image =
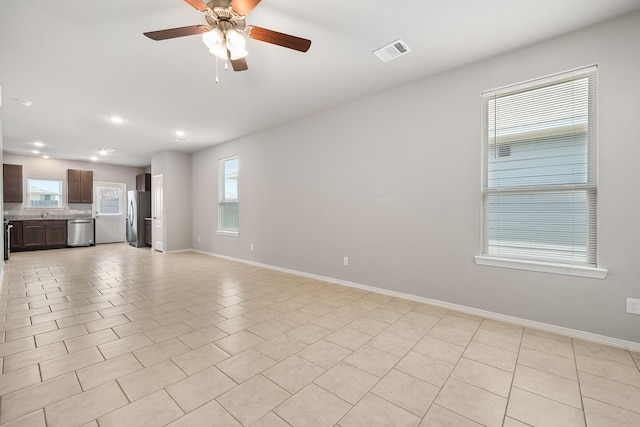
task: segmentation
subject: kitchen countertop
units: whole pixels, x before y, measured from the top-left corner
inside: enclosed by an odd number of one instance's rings
[[[43,218],[41,214],[37,215],[8,215],[4,217],[5,220],[14,221],[22,221],[45,220],[57,220],[80,219],[93,219],[92,215],[82,214],[77,214],[55,215],[50,215]]]

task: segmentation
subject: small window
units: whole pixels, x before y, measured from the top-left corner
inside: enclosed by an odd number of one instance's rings
[[[123,214],[124,198],[124,192],[120,185],[114,184],[104,184],[96,186],[97,203],[96,212],[103,216],[118,216]]]
[[[39,208],[43,209],[58,208],[62,208],[62,180],[40,179],[28,179],[29,208]]]
[[[538,261],[597,268],[597,150],[596,67],[591,67],[489,92],[482,94],[483,127],[482,138],[482,256]]]
[[[238,157],[231,157],[220,160],[220,168],[219,209],[219,221],[218,228],[219,232],[237,235],[239,231],[239,161]]]

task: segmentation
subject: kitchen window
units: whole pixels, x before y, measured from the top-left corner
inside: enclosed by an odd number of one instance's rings
[[[218,232],[222,234],[238,235],[239,231],[239,158],[237,156],[226,158],[220,160],[219,165],[220,174],[219,179],[220,184],[219,189],[219,203]]]
[[[62,180],[42,179],[30,179],[28,181],[28,207],[31,208],[41,209],[62,208]]]
[[[599,277],[607,271],[598,269],[597,250],[597,100],[596,96],[597,67],[590,67],[488,92],[482,94],[482,253],[476,260],[478,264],[495,265],[516,268]]]

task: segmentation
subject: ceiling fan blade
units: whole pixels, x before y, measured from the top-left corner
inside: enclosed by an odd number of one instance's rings
[[[250,38],[277,45],[299,51],[303,52],[307,52],[311,44],[310,40],[294,36],[259,27],[251,26],[247,26],[245,32]]]
[[[248,66],[245,58],[239,58],[241,59],[231,60],[232,67],[235,72],[248,70]]]
[[[241,15],[247,15],[259,4],[261,0],[233,0],[231,5],[234,11]]]
[[[207,26],[203,25],[191,25],[193,26],[182,27],[170,29],[148,32],[143,33],[144,35],[153,40],[159,41],[174,38],[192,35],[201,34],[209,31],[211,28]]]
[[[200,12],[204,12],[208,10],[208,9],[207,5],[200,0],[185,0],[185,2],[186,2],[194,8],[200,11]]]

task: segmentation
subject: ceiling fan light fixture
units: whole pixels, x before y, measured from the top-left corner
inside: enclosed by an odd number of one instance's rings
[[[235,60],[243,58],[249,54],[245,48],[246,46],[246,41],[244,37],[237,31],[232,29],[226,31],[225,36],[226,42],[226,46],[230,53],[230,59]]]
[[[244,49],[246,45],[246,41],[242,35],[238,31],[233,29],[228,29],[225,34],[227,47],[231,50],[236,49]]]
[[[221,30],[217,28],[215,28],[207,32],[203,33],[202,38],[204,43],[208,48],[211,53],[223,59],[227,59],[227,55],[225,43],[225,37]]]
[[[202,34],[203,41],[206,46],[210,48],[214,46],[222,46],[224,39],[224,35],[221,30],[217,28],[214,28],[209,31]]]
[[[245,49],[237,49],[233,51],[230,50],[230,59],[233,60],[237,60],[245,57],[248,55],[248,51]]]
[[[246,44],[246,40],[241,33],[233,29],[229,29],[223,32],[219,27],[202,34],[203,41],[211,53],[222,59],[227,59],[236,60],[245,57],[248,53],[245,48]]]
[[[210,53],[221,59],[227,59],[227,52],[225,48],[221,46],[220,47],[212,49],[209,50]]]

